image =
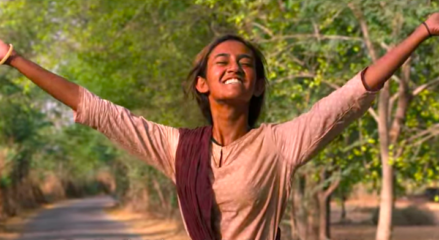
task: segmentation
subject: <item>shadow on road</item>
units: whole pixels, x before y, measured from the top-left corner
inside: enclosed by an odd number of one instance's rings
[[[68,201],[56,207],[43,211],[34,217],[24,226],[23,232],[17,240],[98,240],[130,240],[153,239],[163,239],[163,236],[172,236],[174,233],[168,231],[158,230],[142,234],[130,232],[129,227],[134,222],[130,221],[116,221],[108,217],[104,210],[109,207],[113,206],[115,203],[112,198],[105,196]],[[4,238],[0,237],[0,240],[7,240]],[[15,227],[11,226],[12,230]]]

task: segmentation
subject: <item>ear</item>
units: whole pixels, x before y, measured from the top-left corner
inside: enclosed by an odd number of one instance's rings
[[[195,88],[196,86],[197,91],[203,94],[208,93],[209,91],[209,87],[207,83],[207,80],[205,78],[198,76],[197,78],[197,82]]]
[[[265,89],[265,84],[264,79],[258,79],[256,83],[255,89],[254,96],[258,97],[262,95],[264,93]]]

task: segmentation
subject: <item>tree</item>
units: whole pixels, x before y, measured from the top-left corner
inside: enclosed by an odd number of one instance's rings
[[[182,83],[188,73],[195,55],[214,35],[214,29],[210,24],[212,17],[202,11],[200,6],[194,4],[190,1],[149,1],[141,2],[132,0],[121,2],[111,2],[99,0],[85,1],[54,1],[48,0],[38,1],[21,0],[6,4],[1,1],[3,32],[10,33],[7,40],[14,42],[25,38],[23,45],[32,40],[32,45],[25,49],[16,42],[16,48],[23,52],[37,53],[33,57],[44,66],[57,72],[69,79],[79,83],[98,95],[128,108],[152,121],[173,126],[196,126],[202,124],[202,118],[194,103],[185,99],[182,90]],[[66,125],[61,126],[65,131],[76,136],[70,137],[66,134],[57,134],[49,131],[50,136],[57,135],[56,142],[46,150],[54,166],[62,166],[65,171],[78,178],[80,173],[103,164],[95,159],[101,157],[89,150],[99,146],[93,139],[95,135],[89,135],[84,131]],[[122,168],[118,172],[127,176],[116,176],[128,184],[122,185],[132,189],[145,188],[145,182],[152,182],[150,189],[162,200],[167,198],[167,192],[173,191],[171,183],[163,180],[163,176],[140,163],[129,161],[127,156],[117,153],[109,163]],[[19,82],[31,90],[34,86],[25,81]],[[62,109],[60,115],[65,115],[66,110],[57,106],[50,111]],[[41,97],[42,101],[53,103],[53,99]],[[70,146],[82,149],[75,152],[69,151]],[[65,118],[58,118],[56,122],[65,121]],[[25,32],[21,26],[29,26]],[[35,19],[30,27],[30,19]],[[223,24],[216,20],[217,26]]]
[[[0,80],[0,152],[4,153],[0,155],[0,215],[9,214],[15,214],[21,206],[24,201],[19,201],[20,197],[24,195],[37,201],[42,201],[41,196],[37,196],[34,190],[35,186],[27,183],[32,164],[32,158],[38,152],[40,147],[44,145],[44,141],[39,141],[41,130],[51,125],[31,102],[30,98],[25,94],[21,88],[8,79],[8,76],[3,76]]]
[[[266,106],[262,121],[277,122],[289,120],[308,110],[314,102],[340,86],[410,33],[437,4],[433,2],[391,1],[360,0],[336,2],[318,0],[297,2],[292,0],[278,1],[203,0],[191,1],[134,1],[113,2],[98,0],[83,1],[18,0],[0,2],[1,33],[7,33],[6,39],[16,44],[16,48],[51,69],[83,85],[98,95],[128,108],[152,121],[174,126],[196,126],[203,123],[195,105],[184,100],[180,84],[184,79],[195,55],[213,36],[228,32],[239,33],[261,45],[268,60],[270,84]],[[392,208],[394,181],[401,187],[408,178],[416,182],[433,180],[438,170],[437,163],[431,160],[437,150],[430,145],[437,142],[438,100],[432,89],[437,83],[437,44],[431,41],[423,45],[381,91],[377,110],[372,107],[367,115],[347,130],[298,174],[303,191],[293,191],[294,199],[320,199],[308,205],[320,219],[320,238],[328,237],[325,209],[332,191],[339,185],[348,190],[352,184],[359,182],[378,181],[382,176],[382,203],[378,239],[387,239],[390,234],[390,216]],[[65,123],[66,110],[56,106],[44,112],[45,107],[54,101],[34,89],[33,85],[14,75],[9,79],[21,92],[32,93],[33,110],[38,109],[45,113],[59,111],[50,121],[54,123],[54,128],[36,127],[35,134],[45,139],[55,136],[51,141],[38,141],[44,151],[35,153],[31,159],[51,159],[45,162],[54,168],[61,166],[71,176],[77,178],[94,175],[92,170],[111,163],[121,188],[141,190],[146,181],[152,195],[151,199],[173,199],[172,185],[155,172],[112,149],[97,136]],[[19,103],[21,110],[26,109],[27,100]],[[364,178],[354,178],[359,171]],[[314,190],[302,187],[308,183]],[[139,192],[127,192],[135,197]],[[308,217],[300,223],[307,224]],[[425,179],[424,169],[428,169]]]
[[[336,88],[343,83],[340,79],[347,79],[362,68],[382,55],[413,30],[436,4],[429,1],[422,5],[408,1],[346,1],[338,2],[316,1],[282,1],[270,2],[252,1],[244,3],[240,1],[229,2],[205,0],[199,2],[224,14],[230,22],[234,22],[241,32],[262,45],[266,52],[271,66],[271,80],[273,91],[266,119],[279,121],[286,118],[284,114],[287,108],[290,116],[303,111],[303,103],[307,103],[310,95],[314,94],[313,90],[323,82],[321,89],[325,86]],[[407,143],[416,140],[409,138],[401,142],[401,135],[410,132],[419,131],[419,127],[423,125],[424,134],[438,128],[434,125],[419,119],[416,128],[408,130],[403,126],[409,107],[415,96],[422,94],[430,100],[435,97],[427,91],[436,85],[438,72],[432,68],[437,61],[434,57],[436,44],[423,45],[392,79],[396,84],[387,83],[380,93],[377,111],[370,109],[369,113],[378,126],[379,140],[379,151],[382,164],[382,173],[380,219],[376,239],[389,239],[393,204],[393,183],[394,175],[393,168],[395,160],[401,158]],[[373,136],[369,127],[366,137]]]

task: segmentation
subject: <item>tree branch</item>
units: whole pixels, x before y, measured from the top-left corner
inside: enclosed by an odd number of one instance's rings
[[[341,181],[341,177],[337,177],[337,179],[331,183],[331,184],[328,188],[324,193],[324,198],[327,199],[337,188],[339,186]]]
[[[327,85],[333,89],[336,90],[340,88],[340,86],[334,83],[328,82],[330,81],[322,80],[322,84],[323,83]]]
[[[263,44],[264,43],[268,43],[276,41],[292,39],[303,39],[316,38],[316,33],[311,33],[313,34],[295,34],[279,36],[264,40],[259,41],[259,43]],[[362,38],[339,35],[319,35],[320,39],[325,40],[330,40],[355,41],[362,41]]]
[[[437,130],[433,130],[429,132],[430,134],[425,137],[420,139],[413,144],[411,145],[416,146],[418,146],[425,142],[426,141],[439,135],[439,129],[435,129]]]
[[[288,50],[296,45],[296,43],[292,43],[294,44],[289,44],[286,46],[282,48],[281,48],[275,52],[267,55],[267,59],[274,58],[275,58],[279,55]],[[293,60],[292,61],[298,64],[303,67],[305,66],[305,63],[301,60],[299,59],[295,56],[291,54],[287,57]]]
[[[313,78],[316,76],[312,73],[307,72],[304,72],[296,74],[286,76],[273,81],[273,82],[271,83],[276,84],[289,80],[292,80],[296,78]]]
[[[434,87],[438,85],[439,85],[439,78],[437,78],[435,79],[430,81],[424,84],[417,87],[412,93],[413,96],[415,96],[419,94],[423,91],[429,88]]]
[[[368,109],[368,111],[376,122],[379,123],[379,117],[375,110],[371,107]]]
[[[392,123],[389,134],[390,134],[391,143],[395,144],[396,143],[401,132],[402,127],[404,123],[407,111],[410,103],[413,97],[409,89],[408,83],[410,78],[411,58],[409,58],[402,67],[402,75],[401,79],[399,83],[398,95],[399,95],[397,108],[396,109],[395,116]]]
[[[367,24],[364,18],[362,11],[355,7],[354,4],[350,3],[349,5],[348,3],[349,8],[350,8],[357,19],[360,25],[361,30],[363,35],[363,38],[368,50],[370,56],[374,62],[377,60],[378,60],[378,55],[377,55],[372,43],[369,33]]]
[[[380,42],[379,45],[384,49],[387,51],[390,51],[391,48],[392,47],[383,42]]]
[[[395,158],[400,158],[398,157],[402,156],[403,153],[406,145],[406,142],[404,141],[400,143],[400,146],[398,146],[395,156]]]
[[[393,108],[394,105],[397,100],[398,100],[400,92],[395,93],[390,99],[389,102],[389,111],[388,115],[391,116]],[[393,74],[391,78],[391,79],[395,80],[398,84],[402,81],[401,78],[394,74]]]
[[[254,26],[260,29],[271,37],[273,37],[274,34],[273,33],[271,30],[259,23],[253,21],[252,24]]]
[[[314,31],[315,36],[319,42],[321,39],[321,35],[319,30],[319,26],[313,21],[315,20],[312,20],[312,24]]]
[[[115,36],[114,39],[118,39],[122,34],[124,32],[125,32],[136,18],[141,15],[142,11],[145,7],[147,3],[148,2],[144,2],[143,4],[138,7],[134,15],[124,24],[123,28],[118,31]]]
[[[277,2],[280,10],[282,11],[280,12],[286,12],[285,2],[281,0],[279,0]]]
[[[415,140],[420,138],[431,133],[435,134],[437,130],[438,132],[439,130],[439,123],[437,124],[435,124],[424,130],[407,139],[408,140],[404,140],[408,143],[416,141]]]
[[[389,108],[392,109],[393,109],[393,106],[396,101],[399,97],[399,92],[396,93],[392,96],[391,97],[389,103],[390,101],[389,105]]]

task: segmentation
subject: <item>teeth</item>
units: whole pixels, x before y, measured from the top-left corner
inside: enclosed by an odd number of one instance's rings
[[[225,84],[228,84],[241,83],[241,81],[235,78],[231,79],[230,79],[226,81],[225,80]]]

